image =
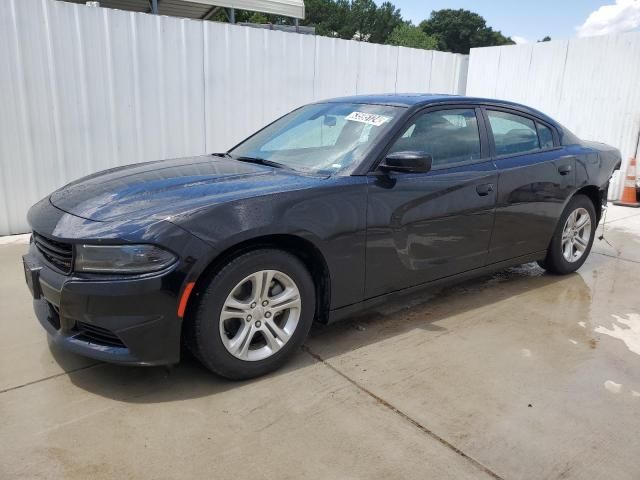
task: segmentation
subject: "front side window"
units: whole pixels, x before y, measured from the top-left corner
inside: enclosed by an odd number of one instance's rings
[[[512,155],[530,152],[540,149],[538,135],[534,121],[522,116],[500,111],[487,110],[487,114],[493,135],[496,153],[497,156],[506,155]]]
[[[303,172],[326,174],[331,174],[352,166],[361,161],[380,135],[384,131],[404,112],[405,108],[389,106],[345,103],[325,103],[305,106],[285,116],[247,140],[229,152],[230,156],[267,160]]]
[[[440,168],[459,165],[476,161],[481,158],[481,146],[477,118],[474,109],[452,109],[424,113],[411,122],[399,139],[391,146],[390,153],[404,151],[417,151],[427,153],[432,156],[434,168]]]

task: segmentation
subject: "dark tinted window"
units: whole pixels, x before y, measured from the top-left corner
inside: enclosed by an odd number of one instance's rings
[[[487,113],[495,141],[496,155],[511,155],[538,150],[539,148],[538,136],[535,124],[532,120],[521,116],[499,111],[487,110]]]
[[[425,113],[421,115],[408,126],[404,133],[391,148],[390,152],[409,151],[420,151],[432,155],[434,167],[450,166],[474,161],[481,158],[481,153],[479,133],[477,120],[474,109],[453,109]]]
[[[553,137],[551,129],[543,124],[537,123],[539,140],[540,140],[540,145],[542,149],[546,149],[554,147]]]

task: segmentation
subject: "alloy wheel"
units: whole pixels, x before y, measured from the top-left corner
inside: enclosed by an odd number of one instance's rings
[[[590,214],[586,209],[581,207],[573,211],[568,217],[563,228],[561,245],[564,258],[569,262],[576,262],[583,256],[589,244],[592,226]]]
[[[247,361],[256,361],[265,359],[273,355],[283,347],[294,333],[299,322],[301,309],[301,294],[295,282],[285,273],[275,270],[261,270],[250,275],[239,282],[230,292],[222,308],[219,322],[221,339],[227,351],[237,358]]]

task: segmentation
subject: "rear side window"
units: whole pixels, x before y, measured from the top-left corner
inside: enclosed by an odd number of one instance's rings
[[[486,110],[494,139],[496,152],[496,156],[507,155],[512,155],[534,151],[539,149],[538,135],[534,121],[522,116],[517,115],[500,111]]]
[[[418,151],[430,154],[433,160],[433,167],[440,168],[459,165],[476,161],[481,158],[481,148],[477,118],[474,109],[452,109],[448,110],[433,111],[422,114],[409,124],[403,134],[390,149],[390,153],[402,151]]]
[[[537,122],[538,134],[540,142],[540,148],[545,149],[553,148],[554,144],[552,132],[550,128],[542,124],[538,123]]]

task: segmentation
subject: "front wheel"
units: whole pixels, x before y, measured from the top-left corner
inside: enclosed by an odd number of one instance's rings
[[[595,208],[591,200],[583,195],[576,195],[570,200],[561,216],[555,233],[549,245],[546,258],[539,264],[548,271],[557,274],[567,274],[575,271],[582,266],[589,254],[594,240],[597,223]]]
[[[281,366],[292,352],[303,343],[312,324],[315,312],[315,291],[313,279],[304,265],[297,257],[280,250],[262,249],[244,254],[234,259],[221,269],[210,281],[202,295],[195,315],[188,327],[187,343],[190,349],[210,371],[232,379],[245,379],[265,374]]]

